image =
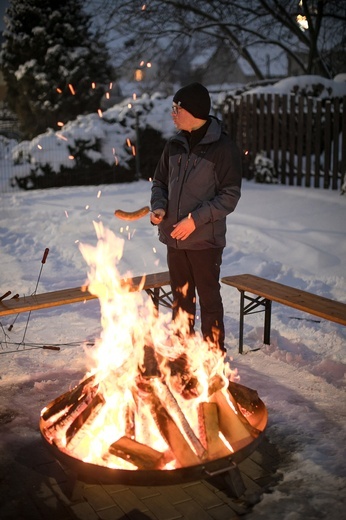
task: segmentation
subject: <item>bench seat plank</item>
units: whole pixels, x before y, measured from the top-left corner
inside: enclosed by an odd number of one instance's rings
[[[346,325],[346,304],[317,295],[276,282],[271,281],[254,275],[246,274],[224,277],[220,280],[226,284],[235,287],[241,291],[246,291],[260,296],[272,301],[277,302],[340,324]]]
[[[0,301],[0,316],[3,316],[41,309],[73,303],[82,302],[98,298],[89,292],[86,285],[81,287],[71,288],[55,291],[9,299]],[[170,278],[168,272],[162,272],[142,276],[138,276],[122,280],[123,283],[130,284],[133,290],[144,290],[149,291],[152,289],[159,289],[164,286],[170,285]]]

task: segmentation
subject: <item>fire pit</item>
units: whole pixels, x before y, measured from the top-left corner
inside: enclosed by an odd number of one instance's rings
[[[135,440],[135,431],[134,416],[128,410],[127,425],[123,435],[109,444],[102,454],[98,463],[79,458],[73,448],[84,441],[88,436],[86,424],[97,421],[98,412],[105,404],[95,375],[85,379],[73,389],[54,400],[42,412],[40,422],[40,431],[46,444],[56,458],[81,478],[104,483],[119,483],[129,485],[156,485],[173,484],[204,479],[228,472],[253,452],[262,440],[267,422],[267,410],[256,391],[237,383],[229,382],[227,389],[218,377],[213,383],[209,402],[201,402],[198,406],[198,423],[199,436],[195,435],[183,415],[178,427],[172,417],[173,413],[169,411],[174,397],[165,383],[149,380],[143,383],[144,400],[150,400],[149,406],[157,424],[157,428],[168,447],[162,452]],[[131,469],[123,468],[123,463],[131,465]],[[179,406],[178,415],[182,413]],[[178,406],[175,401],[172,407]],[[141,413],[136,413],[138,419]]]
[[[88,289],[100,299],[103,332],[90,356],[94,366],[79,384],[50,403],[41,411],[40,430],[44,441],[57,459],[72,470],[76,475],[104,483],[120,483],[130,485],[158,485],[197,480],[228,472],[254,451],[262,440],[267,421],[267,410],[256,391],[234,382],[236,374],[224,360],[222,353],[196,333],[192,337],[189,331],[188,316],[178,316],[172,324],[171,314],[158,313],[150,298],[145,300],[141,291],[132,291],[121,279],[114,267],[124,244],[100,224],[95,225],[99,238],[98,247],[81,246],[82,253],[91,267]]]

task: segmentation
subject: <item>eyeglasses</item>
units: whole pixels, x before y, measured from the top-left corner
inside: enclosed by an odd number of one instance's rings
[[[171,111],[172,114],[177,115],[178,115],[178,114],[181,109],[182,108],[176,105],[173,105]]]

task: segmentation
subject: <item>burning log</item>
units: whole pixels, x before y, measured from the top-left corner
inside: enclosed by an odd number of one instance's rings
[[[128,404],[126,405],[125,414],[125,423],[126,425],[125,430],[125,434],[127,437],[134,438],[135,436],[135,412],[133,408],[133,407]]]
[[[198,413],[199,433],[199,437],[201,440],[207,451],[207,459],[210,460],[228,456],[232,453],[226,446],[219,436],[219,429],[218,408],[216,403],[210,403],[204,402],[199,404]]]
[[[198,464],[202,461],[192,449],[170,414],[166,409],[161,400],[156,394],[153,387],[149,382],[144,385],[143,383],[139,388],[139,394],[144,403],[148,405],[159,431],[171,450],[179,466],[194,465]],[[139,405],[138,396],[135,396],[135,399]],[[178,408],[178,404],[175,401],[175,404]],[[204,448],[202,447],[203,452],[205,452]]]
[[[165,453],[160,452],[152,448],[127,437],[123,436],[115,442],[109,447],[109,453],[130,462],[139,469],[149,470],[150,469],[162,469],[168,462],[165,456]]]
[[[70,425],[67,430],[65,436],[67,445],[74,439],[77,433],[87,429],[96,417],[99,411],[105,403],[103,396],[98,392],[87,406],[76,418]]]
[[[157,361],[154,348],[146,345],[144,348],[144,352],[143,367],[141,371],[143,377],[149,379],[155,377],[160,377],[161,375],[159,368],[158,361]]]
[[[234,451],[236,451],[249,444],[253,438],[257,438],[260,432],[255,427],[254,429],[240,411],[233,397],[229,393],[225,394],[221,389],[211,396],[210,401],[216,403],[218,408],[220,432],[221,432]]]
[[[189,369],[187,355],[183,354],[177,358],[168,361],[168,367],[170,371],[170,383],[172,387],[175,391],[181,395],[186,399],[192,399],[198,397],[201,393],[201,388],[197,378],[191,372]]]
[[[209,397],[213,395],[216,392],[220,390],[225,387],[225,382],[220,375],[215,375],[210,379],[208,387],[208,395]]]
[[[205,457],[206,453],[204,448],[200,441],[193,431],[181,409],[176,400],[174,396],[166,384],[159,381],[155,381],[154,385],[160,395],[161,401],[165,403],[165,407],[170,411],[170,413],[176,417],[181,425],[181,427],[187,438],[193,447],[195,451],[199,458],[203,459]]]
[[[92,388],[92,384],[94,381],[96,376],[95,374],[85,379],[73,389],[67,392],[62,395],[51,404],[51,406],[44,408],[40,416],[46,421],[55,415],[62,412],[66,408],[74,404],[80,397],[84,393],[89,391],[89,387]]]
[[[79,397],[79,399],[69,406],[66,412],[61,415],[50,424],[47,428],[50,431],[59,429],[63,429],[73,422],[87,407],[90,402],[96,394],[98,388],[94,387],[93,390]]]

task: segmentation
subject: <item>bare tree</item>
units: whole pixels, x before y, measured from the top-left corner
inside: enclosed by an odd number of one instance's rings
[[[346,41],[345,35],[346,19],[346,3],[341,0],[302,0],[298,1],[276,0],[188,0],[149,0],[147,4],[131,0],[92,0],[97,6],[99,16],[104,14],[103,25],[104,29],[112,38],[112,43],[117,49],[117,58],[120,65],[129,59],[162,62],[162,76],[166,75],[168,62],[172,70],[184,66],[184,59],[188,60],[193,53],[200,52],[213,46],[220,46],[231,51],[235,59],[240,56],[246,60],[259,80],[265,76],[255,59],[254,48],[271,45],[280,49],[296,63],[302,74],[318,74],[331,78],[337,71],[330,57],[332,49],[338,49],[345,57]]]

